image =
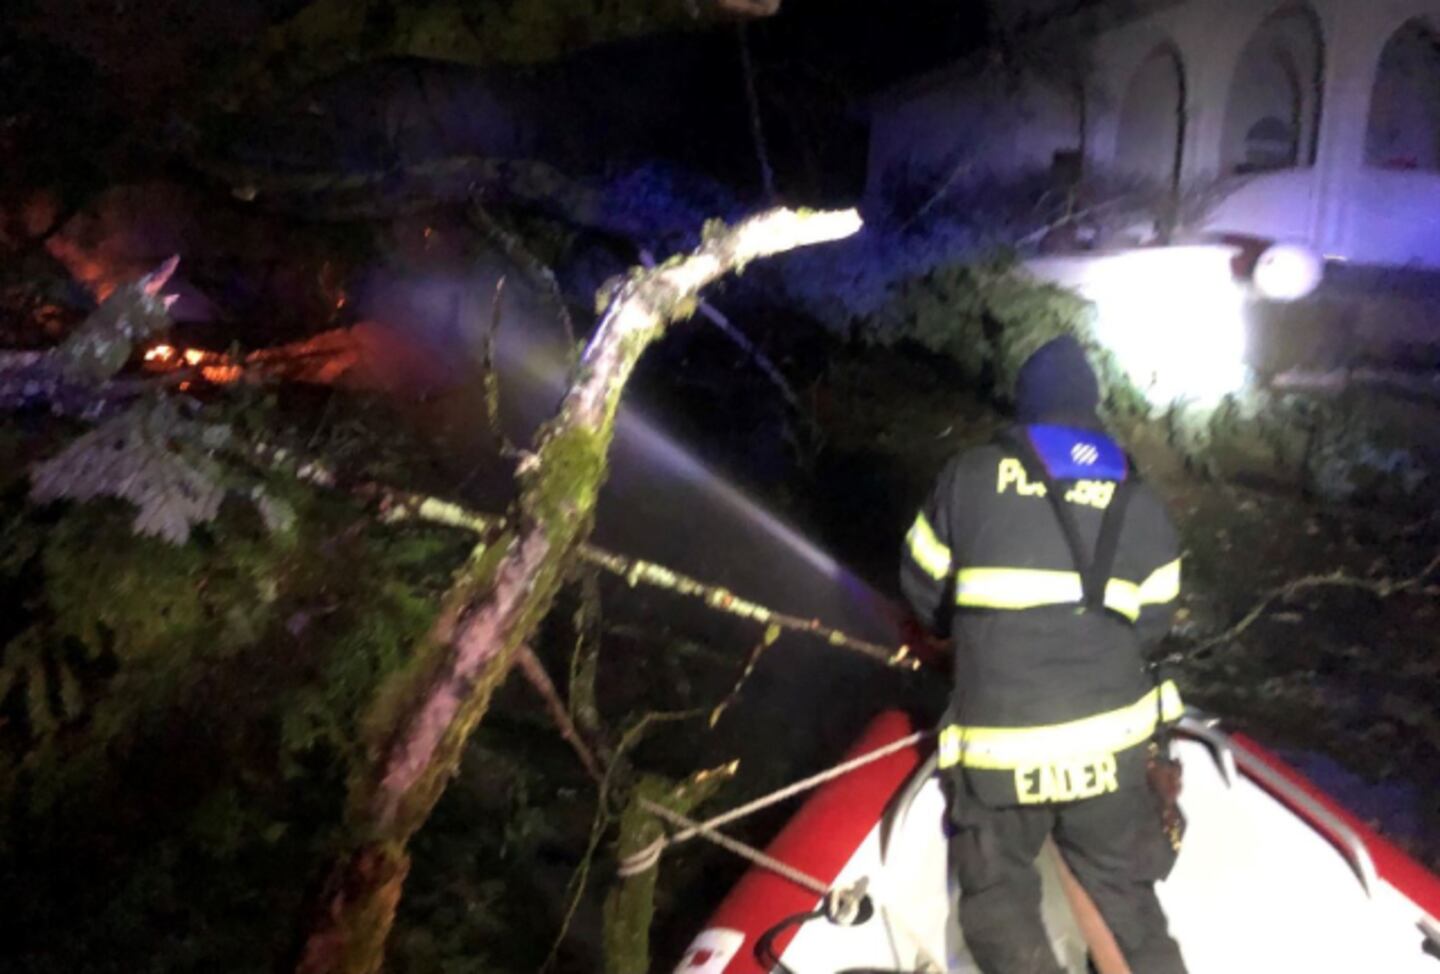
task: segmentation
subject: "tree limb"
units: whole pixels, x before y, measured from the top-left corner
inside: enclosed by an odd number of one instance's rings
[[[709,321],[748,356],[776,387],[791,408],[798,414],[803,412],[797,396],[774,362],[762,351],[720,311],[711,302],[701,299],[698,304],[698,313]],[[651,251],[642,248],[639,253],[642,263],[648,268],[655,267],[655,260]]]
[[[742,22],[736,27],[747,104],[750,115],[753,141],[760,173],[763,198],[772,204],[777,198],[774,171],[771,164],[764,129],[754,67],[749,44],[746,24]]]
[[[455,155],[381,170],[349,172],[312,171],[272,172],[263,168],[213,160],[195,163],[206,175],[229,186],[234,197],[311,220],[333,222],[387,217],[433,209],[436,205],[480,200],[524,205],[579,226],[638,240],[656,236],[656,226],[607,207],[604,196],[544,162]]]
[[[602,776],[601,767],[595,755],[582,736],[542,662],[529,645],[522,645],[517,654],[516,665],[526,680],[538,694],[546,711],[565,741],[569,743],[591,778],[599,781]]]
[[[1370,592],[1381,599],[1418,589],[1440,568],[1440,552],[1418,574],[1398,581],[1390,578],[1362,579],[1349,574],[1342,569],[1323,575],[1312,575],[1293,580],[1270,591],[1233,626],[1184,652],[1168,656],[1166,662],[1194,661],[1211,655],[1221,646],[1232,642],[1262,618],[1267,610],[1277,601],[1286,601],[1306,591],[1323,588],[1346,588]]]
[[[668,322],[691,313],[700,288],[755,259],[853,234],[860,226],[856,213],[800,213],[776,209],[729,228],[708,229],[700,249],[651,270],[636,270],[617,288],[584,354],[575,379],[518,475],[521,489],[512,529],[476,557],[455,584],[427,640],[414,655],[415,664],[378,700],[372,719],[371,764],[353,779],[348,820],[350,844],[334,865],[298,966],[306,974],[377,971],[409,864],[407,842],[428,817],[457,766],[467,738],[485,714],[493,693],[552,604],[569,559],[588,533],[624,386],[645,348],[660,336]]]
[[[576,332],[571,314],[554,271],[530,251],[519,237],[502,226],[484,206],[475,201],[468,210],[471,222],[501,248],[505,255],[521,267],[546,295],[560,320],[567,342],[567,355],[573,356],[577,348]]]

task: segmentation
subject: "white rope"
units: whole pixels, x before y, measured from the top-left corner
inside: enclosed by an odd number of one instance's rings
[[[681,831],[672,836],[662,836],[645,848],[621,861],[617,870],[621,876],[633,876],[655,866],[666,847],[686,841],[699,835],[714,841],[717,836],[727,842],[744,844],[713,831],[721,826],[741,819],[794,796],[838,778],[917,744],[933,735],[933,731],[920,731],[844,762],[702,822],[683,821]],[[677,824],[679,820],[671,810],[651,802],[643,802],[646,809]],[[751,847],[745,846],[754,854],[779,863]],[[758,859],[745,855],[750,861],[763,865]],[[827,889],[822,885],[819,891],[823,896]]]
[[[646,810],[712,842],[753,863],[771,871],[821,897],[827,895],[829,887],[814,876],[770,856],[752,846],[718,832],[705,823],[699,823],[663,805],[647,799],[641,799],[640,804]],[[621,865],[619,872],[622,876],[634,875],[648,867],[631,869],[629,857]],[[662,847],[653,852],[653,860],[658,861]],[[639,855],[648,858],[649,847]]]

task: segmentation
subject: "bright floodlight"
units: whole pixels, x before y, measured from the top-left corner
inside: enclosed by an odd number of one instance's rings
[[[1258,259],[1253,276],[1255,287],[1261,295],[1271,300],[1284,302],[1300,300],[1313,292],[1321,283],[1324,273],[1323,259],[1307,246],[1291,243],[1279,243],[1265,250]]]
[[[1076,289],[1096,306],[1096,335],[1152,405],[1163,408],[1176,402],[1214,407],[1226,396],[1244,388],[1248,375],[1246,364],[1245,290],[1233,279],[1232,248],[1216,246],[1146,248],[1114,254],[1033,262],[1031,268],[1040,276]]]

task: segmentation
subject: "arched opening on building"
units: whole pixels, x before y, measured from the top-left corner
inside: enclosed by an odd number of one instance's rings
[[[1222,138],[1221,155],[1223,171],[1234,173],[1264,172],[1312,165],[1315,161],[1322,108],[1325,46],[1321,24],[1311,8],[1303,5],[1285,8],[1264,20],[1243,50],[1230,89]]]
[[[1382,52],[1371,100],[1366,145],[1366,160],[1369,165],[1385,168],[1440,170],[1440,34],[1421,20],[1412,20],[1404,25],[1390,38]]]
[[[1122,100],[1116,148],[1115,168],[1119,171],[1142,179],[1151,184],[1172,189],[1178,187],[1183,159],[1185,128],[1185,73],[1179,53],[1171,44],[1163,44],[1155,49],[1136,71]]]

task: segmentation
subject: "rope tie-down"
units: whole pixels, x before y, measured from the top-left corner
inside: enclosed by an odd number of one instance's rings
[[[680,827],[681,831],[669,836],[661,836],[645,848],[621,861],[617,869],[621,876],[637,875],[656,865],[664,849],[699,836],[726,848],[822,896],[829,890],[827,885],[739,841],[716,832],[719,827],[737,821],[911,747],[934,735],[934,731],[920,731],[783,787],[702,822],[693,821],[654,801],[642,799],[642,808]],[[744,853],[733,847],[743,847]]]
[[[842,926],[861,924],[877,911],[884,913],[889,925],[913,943],[926,969],[941,973],[947,968],[933,957],[921,938],[894,909],[881,902],[870,887],[869,877],[862,877],[847,886],[833,886],[807,872],[771,856],[756,847],[718,831],[721,825],[732,823],[919,744],[934,735],[934,730],[920,731],[843,762],[703,821],[696,821],[653,800],[641,798],[640,807],[680,830],[670,835],[664,835],[618,863],[617,872],[622,877],[633,877],[656,867],[666,849],[698,836],[812,893],[822,901],[819,909],[805,919],[823,917]]]

